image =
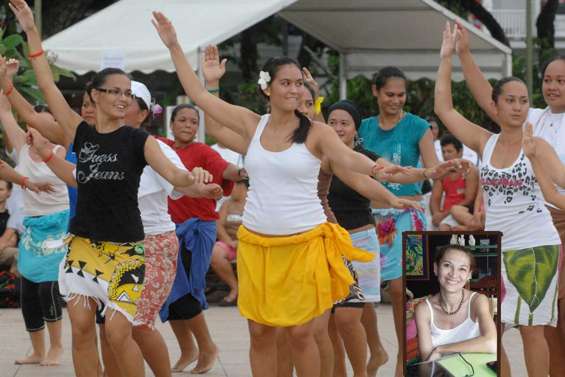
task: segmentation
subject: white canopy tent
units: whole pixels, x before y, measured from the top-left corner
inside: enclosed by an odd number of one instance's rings
[[[129,71],[137,70],[147,73],[157,70],[174,71],[172,63],[150,22],[152,10],[161,10],[174,22],[181,42],[193,66],[198,68],[198,49],[211,43],[218,44],[278,11],[287,20],[340,52],[342,57],[341,88],[344,97],[345,80],[359,74],[371,75],[381,67],[394,64],[403,69],[409,78],[434,77],[437,67],[442,28],[446,20],[453,21],[457,16],[432,0],[166,0],[122,0],[46,40],[45,44],[56,64],[80,74],[98,70],[104,65],[118,65]],[[466,22],[462,21],[471,32],[471,45],[478,63],[488,77],[497,78],[511,74],[511,49]],[[462,79],[456,65],[453,78]]]
[[[340,97],[346,98],[346,80],[359,74],[370,76],[381,67],[394,64],[404,70],[409,78],[434,77],[438,64],[442,30],[446,21],[457,20],[457,16],[432,0],[175,0],[121,0],[46,40],[44,45],[56,64],[80,74],[98,70],[103,66],[118,66],[129,72],[138,71],[149,73],[156,70],[175,71],[169,55],[150,22],[152,10],[160,10],[170,17],[176,27],[179,39],[193,67],[198,68],[198,51],[209,44],[219,44],[269,16],[278,13],[288,21],[340,52]],[[492,79],[511,74],[511,49],[466,22],[461,21],[471,32],[471,44],[476,60],[485,74]],[[454,79],[462,79],[457,64],[454,71]]]
[[[446,21],[460,20],[471,32],[471,46],[475,57],[483,72],[490,78],[499,78],[511,74],[511,49],[471,25],[432,0],[299,0],[285,9],[279,14],[287,20],[339,52],[341,56],[340,93],[342,98],[346,97],[345,88],[345,80],[360,74],[370,77],[382,67],[390,65],[399,66],[411,80],[423,77],[434,78],[439,64],[439,51],[441,43],[441,33]],[[454,79],[461,80],[462,76],[457,63],[454,69]]]
[[[51,37],[45,41],[44,46],[55,60],[55,64],[80,74],[99,70],[101,66],[113,65],[123,67],[127,72],[138,71],[149,73],[158,70],[173,72],[174,68],[168,52],[160,40],[150,21],[154,10],[162,11],[174,24],[180,41],[193,67],[198,68],[198,49],[211,44],[218,44],[226,40],[284,8],[296,0],[121,0]]]

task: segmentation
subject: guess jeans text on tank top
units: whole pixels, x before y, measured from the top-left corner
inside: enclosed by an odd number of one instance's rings
[[[119,171],[109,170],[113,164],[118,162],[118,153],[97,153],[101,145],[85,142],[78,154],[78,162],[88,168],[77,171],[77,181],[82,184],[84,184],[92,180],[99,180],[120,181],[125,179],[125,172]]]

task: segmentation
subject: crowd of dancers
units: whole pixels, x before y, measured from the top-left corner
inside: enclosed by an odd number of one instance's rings
[[[0,163],[0,177],[23,187],[24,227],[19,243],[18,268],[22,283],[22,312],[34,352],[16,363],[58,364],[62,353],[62,312],[58,294],[65,298],[72,329],[72,355],[76,376],[144,376],[144,359],[157,377],[166,377],[196,361],[191,373],[205,373],[212,368],[219,353],[206,324],[206,273],[211,265],[230,287],[225,303],[235,303],[249,324],[251,369],[254,376],[346,377],[346,354],[355,377],[373,377],[390,356],[396,359],[395,375],[403,376],[403,336],[402,231],[429,229],[420,182],[435,180],[431,201],[432,223],[440,229],[480,229],[502,231],[502,320],[504,328],[519,327],[529,376],[564,376],[565,372],[559,358],[565,353],[565,288],[559,279],[562,241],[565,236],[565,200],[560,187],[565,187],[564,147],[565,133],[565,59],[557,57],[543,67],[543,93],[547,109],[531,109],[526,85],[516,77],[503,78],[492,87],[473,60],[465,28],[445,25],[435,95],[435,113],[452,135],[441,142],[446,162],[439,162],[429,122],[404,110],[407,77],[396,67],[383,68],[375,76],[372,88],[380,114],[364,119],[353,102],[345,100],[331,104],[323,115],[318,86],[308,70],[289,58],[270,58],[259,73],[258,92],[268,103],[269,113],[263,115],[225,102],[218,96],[225,65],[214,46],[207,47],[203,59],[204,84],[194,73],[178,41],[173,25],[162,13],[154,12],[152,21],[175,66],[183,89],[195,105],[177,105],[171,119],[174,140],[153,137],[140,128],[153,109],[150,91],[143,83],[132,81],[121,69],[107,68],[97,73],[85,90],[80,115],[71,108],[55,84],[29,7],[24,0],[11,0],[10,5],[28,39],[30,61],[50,112],[32,107],[11,83],[18,70],[18,61],[0,58],[0,122],[15,153],[16,168]],[[421,360],[434,360],[450,352],[496,352],[496,332],[485,296],[464,289],[473,268],[473,258],[464,247],[452,247],[437,253],[434,266],[441,291],[416,308]],[[458,54],[467,83],[478,104],[501,128],[497,135],[469,121],[453,107],[451,91],[451,61]],[[375,304],[381,300],[381,282],[388,283],[399,350],[394,354],[380,342]],[[225,148],[244,156],[244,167],[225,161],[214,149],[195,141],[201,109],[205,117],[206,132]],[[182,353],[172,368],[165,342],[154,325],[157,316],[170,323]],[[477,166],[462,158],[462,143],[481,158]],[[507,356],[501,349],[501,375],[510,376]],[[232,195],[221,207],[219,226],[216,200]],[[27,124],[27,133],[17,125],[13,111]],[[237,279],[229,265],[237,254]],[[464,336],[452,332],[465,324]],[[49,348],[45,344],[45,326],[49,336]]]

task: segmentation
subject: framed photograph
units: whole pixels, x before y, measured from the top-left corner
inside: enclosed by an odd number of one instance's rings
[[[500,309],[500,292],[501,232],[455,232],[429,231],[427,232],[403,232],[403,255],[405,300],[404,323],[405,328],[404,347],[405,376],[458,376],[471,375],[471,366],[476,375],[496,377],[499,364],[501,326],[499,317]],[[485,342],[485,352],[468,352],[464,350],[433,354],[439,345],[448,348],[477,336],[471,334],[469,339],[458,339],[453,342],[441,343],[444,339],[438,336],[438,323],[447,328],[441,330],[442,334],[461,325],[470,316],[472,304],[475,310],[489,310],[492,316],[489,322],[496,328],[497,346],[496,352],[486,352],[491,347]],[[486,296],[479,303],[475,303],[478,296]]]

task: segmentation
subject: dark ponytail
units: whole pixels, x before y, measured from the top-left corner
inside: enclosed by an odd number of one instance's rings
[[[261,70],[269,73],[271,80],[268,84],[269,86],[272,82],[281,66],[288,65],[295,65],[300,71],[301,68],[297,61],[288,57],[274,57],[276,58],[271,58],[266,62]],[[299,120],[299,127],[294,132],[290,140],[294,143],[301,144],[305,142],[311,127],[311,121],[303,114],[296,109],[294,110],[295,114]],[[258,83],[258,91],[262,96],[268,100],[268,97]]]
[[[291,139],[293,143],[301,144],[305,142],[311,127],[311,121],[304,114],[297,110],[295,110],[295,114],[299,119],[299,126],[294,132]]]

